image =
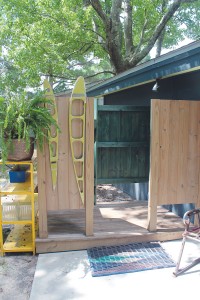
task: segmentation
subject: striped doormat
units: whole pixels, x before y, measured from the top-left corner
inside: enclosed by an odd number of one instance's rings
[[[149,243],[134,243],[125,245],[97,247],[93,248],[87,250],[88,256],[93,277],[104,276],[108,275],[128,273],[162,268],[175,267],[175,264],[171,257],[169,256],[158,242],[151,242]]]

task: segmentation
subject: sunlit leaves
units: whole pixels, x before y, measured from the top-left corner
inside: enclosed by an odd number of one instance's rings
[[[19,89],[20,86],[39,86],[45,76],[50,76],[52,81],[57,84],[58,81],[67,82],[71,80],[75,80],[78,75],[83,75],[87,78],[96,73],[109,70],[112,71],[111,63],[109,65],[110,54],[108,50],[109,39],[105,29],[105,23],[94,10],[90,4],[92,0],[0,0],[0,47],[3,46],[3,51],[2,58],[9,63],[3,70],[0,65],[1,77],[0,88],[11,85],[13,89]],[[140,51],[145,48],[154,33],[156,27],[166,12],[172,2],[171,0],[132,0],[132,30],[133,34],[132,39],[133,42],[130,51],[126,51],[125,47],[124,32],[124,24],[125,19],[124,0],[120,9],[120,21],[118,25],[120,40],[119,46],[120,58],[124,61],[128,61],[127,52],[132,53],[137,49]],[[170,21],[166,24],[163,46],[168,48],[175,45],[186,37],[194,39],[199,38],[200,0],[193,3],[186,3],[181,6]],[[111,30],[114,26],[111,13],[113,4],[115,0],[99,0],[106,18],[108,18]]]

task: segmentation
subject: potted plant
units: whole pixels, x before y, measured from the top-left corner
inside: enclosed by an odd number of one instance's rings
[[[51,130],[52,126],[59,128],[51,113],[54,110],[52,101],[45,98],[43,93],[39,93],[29,96],[24,93],[10,96],[0,97],[0,143],[1,157],[3,164],[7,160],[26,160],[30,159],[33,152],[35,141],[39,146],[42,151],[44,139],[48,139],[48,130]],[[17,145],[20,147],[20,154],[16,154]],[[21,154],[25,155],[23,158]]]
[[[27,171],[29,167],[27,166],[29,165],[15,165],[12,167],[11,168],[9,172],[10,183],[20,183],[25,182],[27,178],[29,173]]]

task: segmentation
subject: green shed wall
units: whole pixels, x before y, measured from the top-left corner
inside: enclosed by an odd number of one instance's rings
[[[153,85],[154,87],[155,82],[148,83],[134,87],[111,94],[104,96],[104,104],[109,105],[127,105],[146,106],[150,106],[150,100],[153,99],[190,100],[200,100],[200,70],[197,71],[183,74],[164,79],[158,80],[159,87],[157,92],[152,91]]]

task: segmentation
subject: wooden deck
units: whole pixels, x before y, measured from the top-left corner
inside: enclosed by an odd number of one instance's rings
[[[90,248],[96,246],[113,245],[137,242],[152,241],[161,241],[172,240],[181,238],[184,228],[181,218],[161,207],[158,207],[157,214],[157,232],[150,232],[146,229],[147,225],[147,201],[131,201],[127,202],[103,203],[94,207],[94,236],[85,236],[85,212],[83,209],[79,210],[72,210],[61,212],[51,212],[48,216],[48,230],[49,234],[47,239],[36,238],[36,253],[57,252],[71,250],[77,250]]]

